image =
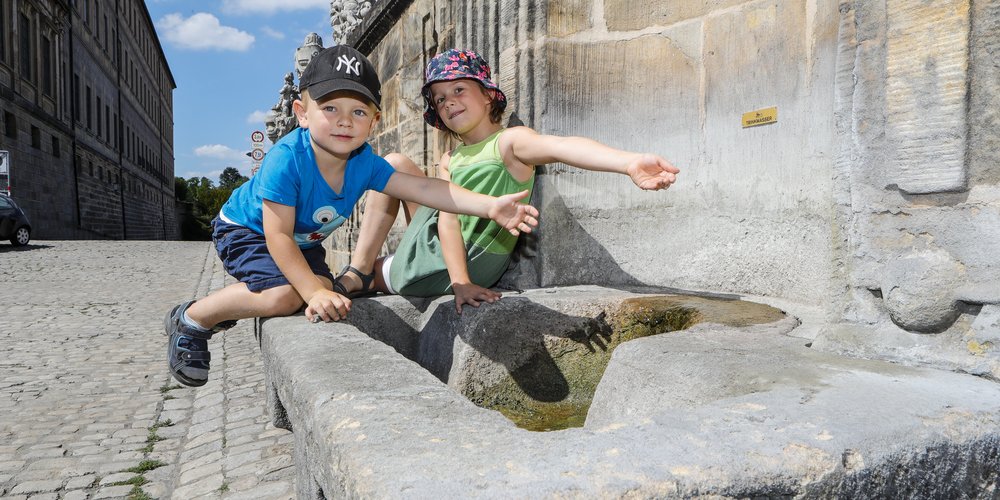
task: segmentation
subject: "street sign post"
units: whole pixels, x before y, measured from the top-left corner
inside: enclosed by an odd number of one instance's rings
[[[265,154],[263,149],[264,145],[264,133],[258,130],[252,132],[250,137],[251,141],[251,151],[249,155],[251,158],[251,177],[255,174],[260,167],[262,161]]]

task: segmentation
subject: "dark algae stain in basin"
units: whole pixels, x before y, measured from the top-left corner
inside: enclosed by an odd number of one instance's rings
[[[510,370],[510,375],[496,382],[471,384],[462,392],[477,405],[499,411],[521,428],[534,431],[551,431],[583,426],[595,391],[614,350],[618,345],[638,338],[685,330],[699,323],[712,323],[735,327],[745,327],[777,321],[785,317],[782,311],[766,305],[738,300],[678,295],[660,295],[629,298],[582,322],[580,326],[569,331],[547,331],[537,353],[528,357],[523,364]],[[532,382],[527,388],[525,380]]]

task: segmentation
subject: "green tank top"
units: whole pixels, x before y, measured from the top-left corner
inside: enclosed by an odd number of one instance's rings
[[[533,189],[534,175],[525,182],[519,182],[513,178],[504,164],[500,154],[498,142],[503,130],[499,130],[481,143],[465,146],[460,146],[452,152],[449,169],[453,183],[471,191],[492,196],[498,196]],[[469,215],[459,215],[462,235],[467,245],[472,244],[493,253],[510,255],[518,239],[493,220]]]
[[[438,211],[423,206],[416,212],[397,249],[390,268],[390,284],[400,295],[433,296],[451,293],[450,278],[445,265],[437,232]],[[449,167],[452,182],[474,192],[495,196],[519,192],[533,189],[534,176],[525,182],[519,182],[510,175],[500,155],[498,141],[504,130],[500,130],[480,143],[460,146],[452,152]],[[462,236],[466,244],[468,272],[472,282],[484,287],[492,287],[506,271],[517,238],[491,219],[465,215],[458,215]]]

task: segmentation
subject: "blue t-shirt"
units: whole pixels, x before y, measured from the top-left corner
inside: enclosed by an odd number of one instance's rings
[[[266,155],[258,172],[247,182],[236,189],[222,208],[223,219],[263,234],[262,206],[265,199],[283,205],[295,207],[294,238],[300,248],[310,248],[318,245],[350,217],[355,204],[365,191],[370,189],[382,191],[395,170],[382,158],[374,154],[370,145],[366,143],[352,153],[346,165],[342,193],[335,192],[322,177],[315,160],[308,130],[297,128],[276,143]]]

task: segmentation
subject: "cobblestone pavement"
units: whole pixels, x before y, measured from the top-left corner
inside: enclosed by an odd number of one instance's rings
[[[291,433],[271,426],[265,409],[264,378],[250,320],[210,340],[213,358],[210,383],[196,389],[181,387],[168,375],[162,319],[169,307],[230,283],[208,242],[35,241],[23,250],[0,243],[0,399],[0,498],[36,499],[161,498],[294,498]]]

